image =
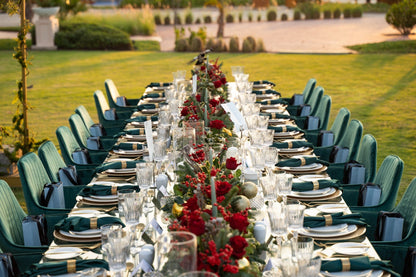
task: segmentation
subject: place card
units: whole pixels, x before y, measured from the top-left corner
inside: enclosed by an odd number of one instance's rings
[[[152,126],[152,121],[150,120],[144,122],[145,132],[147,145],[148,147],[150,161],[153,161],[154,153],[153,135]]]
[[[150,222],[150,223],[153,227],[159,234],[159,235],[163,233],[163,229],[162,228],[155,218],[153,218]]]
[[[166,197],[169,196],[169,194],[166,188],[167,187],[162,186],[158,189],[163,195],[164,196]]]
[[[223,108],[230,116],[231,121],[235,124],[234,128],[236,128],[238,130],[248,130],[248,127],[244,118],[244,117],[235,104],[236,103],[231,102],[222,104],[221,105]]]
[[[263,272],[269,271],[272,270],[273,266],[271,260],[270,258],[264,268]]]

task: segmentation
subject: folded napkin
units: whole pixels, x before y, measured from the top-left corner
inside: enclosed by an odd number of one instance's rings
[[[149,103],[147,104],[141,104],[137,106],[138,110],[141,111],[145,109],[155,109],[159,106],[157,104]]]
[[[117,137],[123,136],[127,134],[132,135],[141,135],[145,134],[145,132],[144,128],[135,128],[137,129],[132,129],[121,132],[118,133],[113,136],[115,138],[119,138]]]
[[[361,257],[349,258],[342,259],[328,260],[323,260],[321,266],[321,271],[335,272],[344,271],[362,271],[370,269],[379,270],[383,270],[389,272],[393,276],[401,276],[392,270],[392,266],[389,261],[377,260],[371,260],[366,255]]]
[[[122,142],[117,145],[113,146],[112,150],[139,150],[143,149],[144,145],[141,143],[128,143]]]
[[[108,264],[105,260],[99,259],[89,259],[87,260],[73,260],[54,262],[36,263],[31,265],[30,270],[26,271],[22,276],[30,277],[34,277],[40,275],[58,275],[62,274],[71,273],[82,270],[90,268],[103,268],[109,270]],[[68,269],[71,269],[72,268],[71,272],[68,272]]]
[[[151,82],[150,84],[146,86],[146,88],[151,87],[158,87],[169,86],[173,84],[169,82]]]
[[[307,191],[321,189],[332,187],[339,188],[339,181],[335,180],[316,180],[316,182],[309,182],[311,181],[305,182],[294,182],[292,185],[292,190],[295,191]]]
[[[114,195],[119,190],[129,189],[133,189],[138,192],[140,190],[139,186],[135,185],[112,186],[110,185],[95,185],[97,184],[90,186],[86,186],[78,195],[82,196],[86,196],[95,195],[99,196]]]
[[[304,220],[304,227],[308,227],[312,228],[319,227],[334,225],[343,224],[343,223],[363,226],[367,225],[366,223],[359,213],[355,213],[349,214],[344,215],[343,212],[338,212],[340,213],[335,213],[330,215],[320,216],[313,216],[305,217]]]
[[[157,98],[164,97],[165,95],[165,93],[163,92],[159,93],[150,93],[146,94],[141,97],[142,99],[147,98]]]
[[[275,86],[275,83],[272,82],[267,80],[257,80],[259,81],[254,81],[253,83],[254,85],[267,84],[274,86]]]
[[[321,160],[320,160],[316,157],[303,157],[299,158],[293,158],[278,162],[276,165],[278,167],[297,167],[305,165],[307,165],[315,163],[320,163],[326,165],[328,165],[328,162]]]
[[[144,122],[148,120],[155,121],[159,120],[158,119],[158,116],[139,116],[132,118],[124,120],[127,122]]]
[[[289,103],[285,100],[281,98],[278,99],[268,100],[258,102],[262,105],[272,105],[281,104],[288,105]]]
[[[270,94],[277,95],[281,96],[281,93],[271,89],[266,89],[268,90],[254,90],[251,92],[257,95],[263,95]]]
[[[303,130],[296,126],[286,125],[284,126],[268,126],[268,130],[269,129],[275,130],[275,132],[286,132],[295,131],[299,131],[303,132]]]
[[[117,169],[132,168],[136,168],[136,164],[138,163],[145,162],[144,160],[137,160],[133,161],[117,161],[105,163],[97,167],[96,167],[95,171],[98,172],[102,172],[108,169]]]
[[[71,231],[83,231],[91,229],[95,229],[99,228],[104,225],[109,224],[119,224],[125,227],[125,225],[120,218],[112,216],[101,217],[97,218],[89,218],[77,216],[72,217],[68,217],[61,220],[54,226],[55,230],[60,230],[68,232]]]
[[[277,143],[273,143],[272,146],[280,149],[296,148],[303,147],[308,147],[313,148],[313,144],[309,142],[305,141],[300,141],[297,140],[293,141]]]
[[[260,113],[260,116],[267,116],[271,119],[289,119],[292,118],[288,115],[279,113]]]

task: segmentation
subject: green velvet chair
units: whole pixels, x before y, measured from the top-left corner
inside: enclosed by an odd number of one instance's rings
[[[379,211],[388,211],[394,208],[403,171],[404,163],[397,155],[390,155],[385,158],[377,172],[373,183],[377,184],[382,188],[381,197],[378,205],[372,206],[350,206],[351,211],[360,213],[368,225],[366,234],[372,241],[373,239],[378,215]],[[360,187],[360,184],[355,186]]]
[[[392,263],[396,272],[402,273],[406,266],[405,261],[406,254],[409,246],[416,246],[416,206],[414,202],[416,198],[416,178],[414,178],[406,190],[402,198],[396,207],[389,211],[394,212],[398,212],[404,217],[403,235],[403,239],[399,241],[384,242],[382,241],[371,241],[374,247],[381,258],[387,260],[391,260]]]
[[[358,120],[354,119],[350,121],[350,122],[345,133],[337,145],[341,147],[345,147],[349,149],[349,153],[347,161],[354,160],[356,159],[361,139],[363,132],[363,128],[362,123]],[[330,161],[330,155],[334,147],[335,146],[329,146],[325,147],[314,147],[314,153],[319,156],[321,160]]]
[[[75,166],[83,184],[88,184],[94,176],[95,168],[101,164],[76,164],[72,157],[72,153],[76,150],[81,148],[75,138],[72,132],[68,127],[64,126],[57,127],[56,133],[59,144],[60,150],[65,164],[69,165],[73,165]]]
[[[52,234],[54,225],[61,219],[67,216],[71,209],[58,209],[45,207],[40,204],[40,197],[45,184],[52,183],[40,159],[36,153],[30,152],[20,158],[17,164],[20,178],[28,211],[30,215],[36,215],[45,214],[48,224],[48,237],[50,241],[53,236]]]
[[[81,105],[75,109],[75,113],[79,115],[83,121],[88,131],[93,124],[94,126],[94,122],[85,106]],[[105,149],[106,148],[110,148],[116,143],[117,139],[112,136],[107,136],[107,130],[103,127],[105,134],[106,135],[101,136],[100,139]]]
[[[106,110],[110,109],[110,108],[104,95],[102,91],[98,90],[94,92],[94,99],[96,107],[99,123],[101,123],[106,131],[108,136],[112,136],[122,131],[126,123],[125,121],[126,117],[121,117],[120,119],[112,120],[110,120],[106,119],[104,115]],[[119,115],[117,112],[117,116]]]
[[[314,115],[322,98],[324,91],[323,87],[320,86],[316,87],[307,95],[307,99],[303,103],[311,106],[311,110],[310,115]],[[299,106],[289,106],[286,108],[290,115],[297,116]]]
[[[366,134],[363,138],[359,149],[356,161],[365,166],[365,183],[369,182],[373,182],[376,174],[377,168],[377,142],[375,138],[370,134]],[[360,187],[355,184],[342,184],[343,193],[343,197],[346,203],[351,206],[356,206]],[[330,164],[326,172],[331,176],[332,179],[337,179],[342,183],[344,179],[344,173],[346,162],[341,164]]]
[[[334,145],[338,143],[343,136],[347,128],[350,117],[350,113],[348,109],[346,108],[341,108],[338,113],[336,117],[329,130],[334,134]],[[305,131],[305,138],[316,146],[318,145],[318,138],[320,131],[321,130],[313,130],[309,131]],[[325,130],[327,129],[322,129]]]
[[[52,141],[46,141],[39,147],[38,151],[38,155],[44,167],[47,172],[49,177],[52,182],[59,182],[59,169],[67,166],[63,160],[55,146]],[[76,197],[80,191],[86,186],[83,185],[79,185],[75,186],[64,186],[65,198],[65,204],[67,208],[72,208],[76,203]]]
[[[22,223],[23,218],[27,215],[21,207],[9,186],[5,181],[1,180],[0,181],[0,247],[3,252],[8,252],[13,254],[19,267],[20,272],[23,272],[28,269],[31,264],[39,262],[42,257],[42,253],[48,249],[48,246],[32,247],[24,246]]]
[[[87,141],[90,136],[91,136],[89,131],[86,127],[80,116],[77,114],[72,114],[69,118],[69,123],[73,134],[81,148],[86,149],[88,149],[91,159],[93,163],[97,163],[99,164],[103,162],[108,155],[109,150],[112,148],[108,149],[103,149],[93,150],[88,148],[87,145]]]
[[[111,108],[115,108],[117,112],[123,112],[130,113],[130,116],[133,112],[137,111],[137,105],[140,99],[132,99],[126,98],[126,106],[121,106],[117,104],[117,98],[120,97],[119,91],[114,83],[112,79],[106,79],[104,83],[108,100],[109,105]]]
[[[315,87],[317,82],[316,79],[312,78],[310,78],[307,82],[304,89],[302,93],[304,99],[304,103],[308,103],[310,97]],[[289,103],[291,102],[291,98],[282,98],[285,100]]]
[[[316,130],[304,130],[305,133],[310,132],[315,132],[319,133],[319,130],[324,130],[327,128],[332,101],[330,96],[326,95],[324,95],[318,106],[318,108],[313,116],[315,116],[319,118],[320,119],[318,129]],[[298,117],[295,119],[295,123],[301,128],[305,126],[308,119],[308,117]]]

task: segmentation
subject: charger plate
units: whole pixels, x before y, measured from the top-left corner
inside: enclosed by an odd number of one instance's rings
[[[75,242],[84,243],[97,242],[101,241],[101,235],[97,237],[92,238],[88,238],[80,236],[75,236],[68,233],[69,232],[61,233],[64,231],[59,231],[55,230],[53,233],[54,237],[59,240],[69,242]],[[66,233],[70,235],[68,237],[66,234]]]
[[[112,153],[120,157],[131,158],[136,158],[140,156],[141,156],[147,152],[147,150],[145,149],[141,149],[139,150],[113,150]]]
[[[336,198],[342,195],[342,191],[336,188],[334,193],[323,196],[306,196],[302,195],[288,194],[287,197],[290,198],[299,200],[304,201],[322,201],[331,199]]]
[[[76,247],[58,247],[60,248],[56,248],[50,249],[44,253],[45,257],[46,258],[52,260],[65,260],[79,256],[84,251],[80,248]]]
[[[123,169],[108,169],[103,172],[105,174],[111,177],[120,177],[131,176],[135,176],[136,174],[136,169],[134,168],[125,168]]]
[[[311,237],[315,239],[322,239],[329,240],[336,239],[340,237],[344,237],[352,234],[356,232],[358,229],[357,225],[348,225],[344,229],[344,225],[340,224],[340,225],[329,226],[323,227],[319,232],[311,231],[315,228],[304,228],[298,231],[300,235]],[[327,228],[332,232],[321,232],[326,228]]]
[[[366,227],[362,226],[358,226],[356,230],[353,232],[349,234],[341,236],[335,237],[329,237],[325,238],[321,237],[320,238],[314,237],[316,241],[344,241],[356,238],[361,236],[365,234],[366,230]],[[310,236],[309,234],[308,236]]]

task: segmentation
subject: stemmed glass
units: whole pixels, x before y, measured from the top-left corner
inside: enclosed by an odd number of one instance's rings
[[[154,185],[154,178],[155,164],[152,162],[146,162],[144,163],[137,163],[136,168],[137,179],[137,183],[143,193],[144,200],[143,211],[145,213],[152,211],[153,207],[151,203],[152,193],[151,195],[150,190]]]

